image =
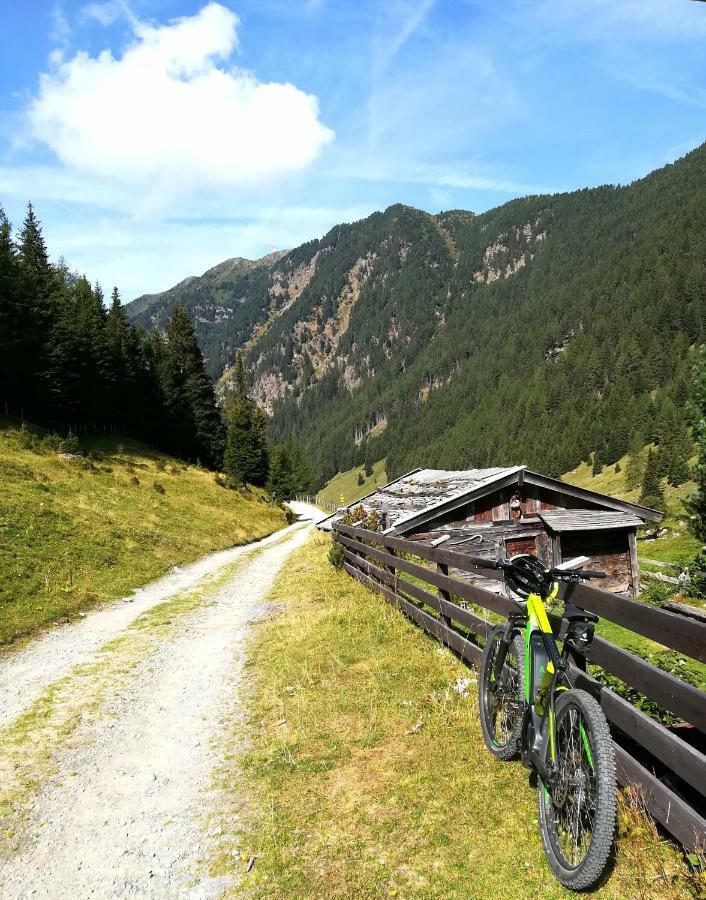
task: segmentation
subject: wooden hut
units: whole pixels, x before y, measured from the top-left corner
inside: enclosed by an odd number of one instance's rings
[[[639,590],[636,528],[648,521],[660,521],[662,514],[654,510],[578,487],[529,470],[524,466],[456,471],[421,469],[408,473],[351,505],[377,510],[384,532],[435,545],[445,543],[449,549],[490,558],[526,553],[534,554],[549,565],[557,565],[580,556],[590,557],[589,567],[605,571],[609,577],[600,585],[606,589],[635,596]],[[342,514],[341,510],[319,526],[329,529],[333,521]]]

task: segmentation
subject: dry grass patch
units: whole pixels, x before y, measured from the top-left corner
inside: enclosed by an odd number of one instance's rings
[[[240,883],[232,895],[259,898],[378,898],[561,897],[567,895],[552,878],[545,862],[538,832],[535,794],[521,765],[496,763],[484,750],[476,708],[475,674],[423,634],[396,610],[326,562],[328,539],[316,534],[278,580],[271,599],[282,608],[256,628],[249,645],[247,714],[233,724],[227,762],[219,774],[223,802],[216,818],[224,831],[220,854],[212,861],[211,874],[240,873]],[[609,881],[596,893],[596,897],[691,897],[692,877],[677,848],[663,841],[623,806],[617,864]]]

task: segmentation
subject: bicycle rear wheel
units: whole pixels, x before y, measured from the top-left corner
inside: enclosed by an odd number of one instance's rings
[[[556,702],[556,738],[555,761],[558,768],[558,781],[552,788],[546,788],[540,779],[538,787],[539,821],[543,846],[553,873],[562,885],[579,891],[596,884],[606,868],[613,844],[616,814],[616,783],[614,750],[607,722],[598,702],[583,690],[571,690],[562,694]]]
[[[497,681],[494,675],[498,653],[501,647],[505,626],[500,624],[494,628],[487,639],[482,658],[480,670],[479,707],[481,726],[485,744],[493,755],[502,760],[508,760],[516,755],[521,734],[524,709],[524,645],[520,635],[515,636],[509,645],[501,676]]]

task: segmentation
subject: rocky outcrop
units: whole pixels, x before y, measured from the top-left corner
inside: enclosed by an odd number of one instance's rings
[[[523,268],[534,256],[541,243],[547,238],[546,230],[542,229],[540,218],[533,223],[526,223],[522,226],[516,226],[508,233],[500,234],[496,240],[485,249],[481,268],[474,273],[473,280],[477,283],[489,284],[499,279],[507,279]]]

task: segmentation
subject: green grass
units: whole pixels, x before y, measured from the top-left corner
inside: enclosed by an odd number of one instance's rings
[[[317,493],[317,499],[338,505],[344,505],[359,499],[377,488],[385,485],[388,481],[385,468],[386,460],[382,459],[373,465],[373,474],[368,478],[364,477],[364,467],[357,467],[336,475]],[[363,473],[364,479],[362,486],[357,483],[359,473]]]
[[[12,642],[52,623],[65,621],[95,602],[120,598],[132,589],[164,574],[173,565],[187,563],[210,552],[266,536],[285,524],[284,513],[270,505],[259,490],[244,495],[216,485],[213,473],[148,450],[134,442],[94,439],[86,444],[95,458],[67,459],[11,425],[0,428],[0,645]]]
[[[646,539],[644,535],[638,535],[638,551],[640,556],[667,562],[676,562],[689,561],[700,551],[701,545],[688,529],[688,517],[683,503],[684,499],[695,487],[694,482],[687,482],[677,487],[673,487],[663,480],[662,485],[668,512],[660,526],[667,529],[665,536],[655,539]],[[606,466],[600,474],[592,476],[592,466],[584,461],[575,469],[562,476],[564,481],[577,486],[609,495],[619,499],[639,503],[640,488],[628,490],[625,483],[625,475],[628,457],[624,456],[619,462],[620,471],[616,472],[616,465]]]
[[[328,539],[316,534],[279,577],[270,598],[280,612],[257,626],[249,643],[247,714],[244,721],[235,719],[217,781],[222,803],[210,823],[221,828],[221,850],[210,862],[210,875],[239,875],[231,895],[264,898],[503,898],[572,896],[554,881],[544,859],[537,825],[536,794],[522,765],[497,763],[484,749],[477,712],[476,675],[377,596],[326,562]],[[621,801],[616,866],[607,883],[594,895],[600,897],[689,897],[695,885],[680,853],[624,795]],[[458,679],[472,679],[460,693],[455,689]]]

